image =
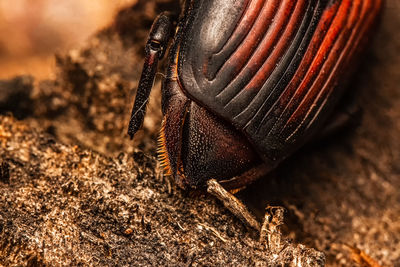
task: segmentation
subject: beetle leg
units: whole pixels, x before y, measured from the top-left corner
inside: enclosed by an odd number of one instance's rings
[[[331,116],[325,124],[320,131],[317,136],[318,139],[324,139],[333,135],[341,131],[350,127],[357,126],[360,122],[362,115],[362,109],[354,102],[348,103],[343,107],[337,109]]]
[[[216,180],[212,179],[207,181],[207,192],[213,195],[223,202],[224,206],[232,212],[236,216],[246,224],[250,226],[260,232],[261,226],[257,220],[253,214],[251,214],[244,204],[233,195],[227,191],[216,181]]]
[[[134,135],[140,128],[142,126],[151,89],[152,89],[159,59],[160,59],[164,56],[166,48],[173,33],[173,17],[168,13],[161,13],[155,20],[152,26],[145,48],[145,59],[143,68],[139,83],[135,100],[131,115],[128,132],[128,133],[132,139]]]

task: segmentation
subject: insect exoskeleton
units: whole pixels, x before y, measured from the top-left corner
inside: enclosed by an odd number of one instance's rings
[[[311,139],[327,124],[337,101],[345,89],[345,82],[354,67],[375,22],[381,6],[381,0],[300,0],[296,1],[288,0],[267,1],[263,0],[219,0],[201,1],[187,1],[175,26],[169,14],[161,14],[153,25],[146,48],[146,59],[132,114],[129,132],[131,136],[139,129],[142,123],[158,60],[167,49],[169,37],[173,37],[166,74],[162,88],[162,108],[164,117],[160,137],[160,158],[168,174],[172,175],[183,188],[203,188],[209,179],[215,179],[228,189],[239,188],[258,178],[277,166],[282,161]]]

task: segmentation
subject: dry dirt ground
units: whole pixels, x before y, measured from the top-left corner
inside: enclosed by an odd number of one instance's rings
[[[179,1],[165,0],[152,1],[143,0],[119,13],[113,24],[88,40],[84,46],[57,56],[56,80],[36,81],[29,76],[0,81],[0,167],[0,266],[110,265],[171,265],[294,266],[400,266],[400,6],[400,1],[387,0],[380,27],[348,89],[352,98],[364,109],[357,126],[301,150],[269,176],[254,183],[238,195],[261,220],[267,204],[285,207],[284,223],[274,235],[269,247],[259,247],[257,233],[247,228],[216,200],[207,194],[191,194],[180,189],[167,177],[163,177],[156,160],[156,142],[160,121],[160,78],[156,84],[143,129],[131,142],[126,134],[130,110],[142,63],[144,42],[153,19],[162,10],[178,10]]]

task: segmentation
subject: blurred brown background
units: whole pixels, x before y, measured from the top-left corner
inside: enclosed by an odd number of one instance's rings
[[[138,0],[98,0],[94,1],[90,0],[71,0],[67,1],[51,0],[16,0],[10,1],[0,0],[0,79],[9,78],[21,74],[30,74],[35,76],[40,79],[51,77],[51,71],[54,67],[54,53],[60,52],[69,48],[78,46],[78,44],[86,39],[95,32],[109,24],[119,9],[129,5],[134,4]]]

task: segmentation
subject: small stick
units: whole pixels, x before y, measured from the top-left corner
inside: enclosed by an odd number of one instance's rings
[[[246,224],[250,226],[260,232],[261,226],[257,219],[250,212],[241,201],[240,201],[233,195],[227,191],[216,181],[217,180],[212,179],[207,182],[208,187],[207,188],[207,192],[213,195],[223,202],[224,206],[232,212],[236,216]]]

